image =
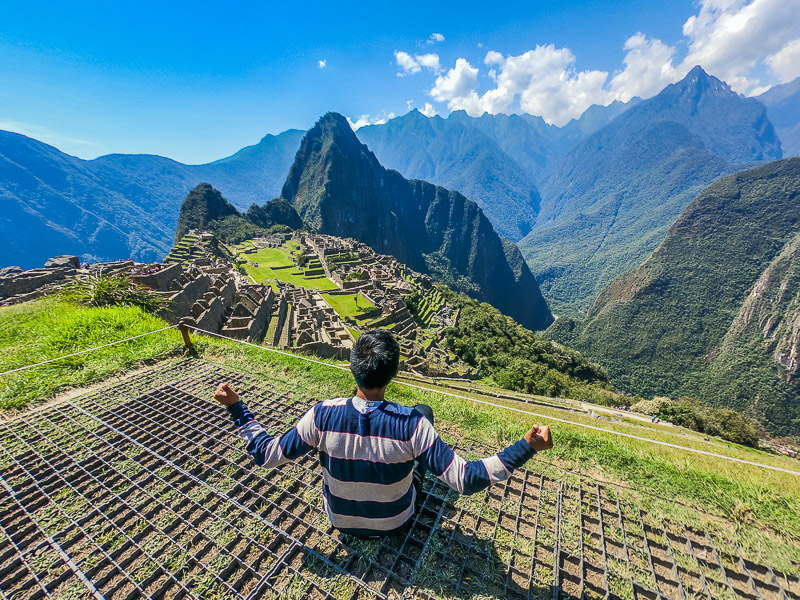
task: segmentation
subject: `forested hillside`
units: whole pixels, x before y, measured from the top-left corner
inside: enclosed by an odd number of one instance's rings
[[[710,403],[732,407],[756,417],[775,433],[796,433],[800,420],[800,398],[795,380],[798,364],[798,231],[800,220],[800,158],[790,158],[722,178],[703,191],[681,214],[658,249],[639,267],[615,279],[603,290],[584,322],[559,319],[548,335],[577,349],[607,367],[612,381],[623,389],[644,395],[695,396]]]

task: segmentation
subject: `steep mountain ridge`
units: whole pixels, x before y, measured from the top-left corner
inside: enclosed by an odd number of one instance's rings
[[[480,130],[457,122],[452,115],[447,120],[440,117],[428,118],[415,110],[383,125],[360,128],[357,135],[376,155],[381,163],[412,179],[421,179],[461,192],[479,205],[500,234],[513,240],[519,240],[531,230],[539,208],[540,200],[535,182],[528,172]]]
[[[456,289],[493,305],[528,328],[541,329],[552,323],[552,316],[516,246],[503,242],[479,207],[459,193],[418,180],[407,180],[397,172],[385,169],[371,151],[359,141],[343,116],[328,112],[305,136],[289,173],[281,195],[292,203],[308,228],[321,233],[358,239],[380,253],[390,254],[413,269],[427,273]]]
[[[747,167],[755,161],[781,158],[781,145],[761,103],[734,94],[727,85],[696,67],[680,82],[669,86],[658,95],[629,109],[560,158],[546,181],[540,187],[543,199],[534,229],[519,245],[554,309],[576,314],[589,308],[595,296],[612,278],[641,262],[661,241],[669,226],[696,194],[717,177]]]
[[[800,395],[794,381],[797,370],[800,277],[800,158],[788,158],[721,178],[704,190],[680,215],[657,250],[640,266],[616,278],[603,290],[584,321],[559,320],[548,334],[606,365],[613,381],[622,388],[638,394],[694,395],[717,406],[729,406],[752,414],[776,433],[789,434],[800,422]]]

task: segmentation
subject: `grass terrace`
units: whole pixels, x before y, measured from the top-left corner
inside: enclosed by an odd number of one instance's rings
[[[245,263],[244,267],[247,273],[259,283],[268,280],[272,283],[273,289],[278,289],[273,281],[278,280],[309,289],[324,290],[338,289],[335,283],[320,273],[321,267],[318,260],[315,268],[298,269],[294,264],[291,254],[288,250],[273,248],[265,248],[253,253],[241,254],[240,258],[249,262],[258,263],[257,267]],[[312,275],[308,275],[309,271]]]
[[[343,318],[363,319],[375,312],[376,307],[361,294],[324,294],[323,297],[339,315]]]

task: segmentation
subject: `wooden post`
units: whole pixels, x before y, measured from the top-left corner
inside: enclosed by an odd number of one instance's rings
[[[187,349],[192,349],[193,347],[189,334],[189,330],[187,326],[182,319],[179,323],[179,328],[182,334],[184,344]]]

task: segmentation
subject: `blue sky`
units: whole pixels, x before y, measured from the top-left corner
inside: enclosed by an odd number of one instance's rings
[[[19,131],[86,159],[112,152],[161,154],[190,164],[222,158],[268,134],[292,128],[306,129],[327,110],[339,111],[359,124],[378,121],[418,107],[430,115],[461,108],[474,115],[489,112],[531,112],[559,125],[580,114],[590,104],[655,94],[668,83],[680,79],[696,61],[743,93],[753,94],[800,75],[800,0],[600,1],[566,2],[531,1],[516,3],[406,3],[377,8],[378,3],[135,2],[10,2],[0,12],[0,129]]]

